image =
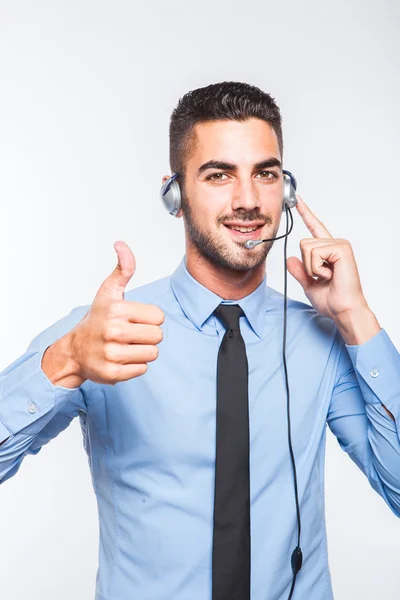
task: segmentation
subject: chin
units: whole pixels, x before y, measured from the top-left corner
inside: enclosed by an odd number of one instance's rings
[[[237,271],[241,271],[243,272],[255,269],[265,261],[265,257],[264,253],[255,253],[254,250],[249,250],[241,246],[240,252],[229,252],[230,249],[226,248],[226,252],[219,252],[217,255],[213,254],[212,260],[222,266]]]

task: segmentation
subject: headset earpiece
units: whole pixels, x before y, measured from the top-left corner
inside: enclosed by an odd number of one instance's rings
[[[291,208],[297,205],[297,200],[295,196],[297,185],[296,179],[293,174],[289,171],[283,170],[284,185],[283,192],[283,199],[282,212],[287,208]]]
[[[179,211],[181,207],[181,194],[179,182],[175,180],[179,177],[179,173],[174,173],[162,186],[160,192],[161,200],[165,207],[171,215],[176,216]]]

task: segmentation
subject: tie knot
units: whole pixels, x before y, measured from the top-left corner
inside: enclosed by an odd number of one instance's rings
[[[240,331],[239,322],[240,316],[244,316],[244,313],[241,307],[237,304],[221,304],[214,310],[213,314],[223,323],[227,330],[234,329]]]

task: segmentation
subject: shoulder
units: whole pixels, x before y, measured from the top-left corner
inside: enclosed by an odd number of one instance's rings
[[[287,296],[287,317],[288,329],[290,328],[292,333],[298,332],[306,338],[312,338],[314,342],[316,338],[323,342],[333,343],[338,333],[337,327],[333,320],[318,313],[310,303]],[[269,304],[276,316],[284,314],[284,294],[267,285],[268,291]]]
[[[168,304],[173,295],[172,289],[170,283],[170,275],[157,279],[125,292],[124,297],[125,300],[152,304]]]

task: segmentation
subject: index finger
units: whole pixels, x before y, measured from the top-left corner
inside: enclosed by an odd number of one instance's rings
[[[298,201],[296,207],[305,224],[311,233],[315,238],[333,238],[333,237],[322,222],[317,219],[317,218],[311,210],[306,204],[300,196],[296,193],[296,198]]]

